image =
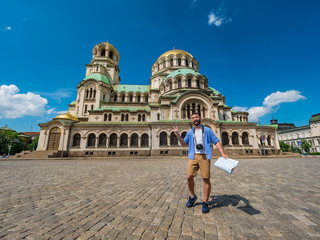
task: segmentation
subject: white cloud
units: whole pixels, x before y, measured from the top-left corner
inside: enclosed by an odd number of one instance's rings
[[[56,111],[56,108],[51,108],[45,112],[50,115],[51,114],[60,114],[68,112],[68,110],[62,111]]]
[[[249,114],[248,120],[251,121],[256,122],[263,116],[274,111],[279,108],[281,103],[294,102],[295,102],[301,99],[305,99],[307,98],[303,96],[302,97],[301,92],[294,90],[289,90],[291,91],[282,92],[278,91],[269,95],[265,98],[263,102],[263,106],[258,106],[252,107],[248,109],[248,107],[241,107],[237,106],[233,107],[233,110],[238,111],[247,111]]]
[[[305,97],[301,95],[299,91],[293,90],[289,90],[291,91],[281,92],[277,91],[277,92],[271,94],[264,99],[263,105],[267,106],[272,107],[279,105],[280,103],[289,102],[295,102],[301,99],[306,99]]]
[[[231,18],[227,18],[221,9],[220,7],[217,12],[213,12],[212,10],[208,16],[209,20],[208,19],[208,24],[211,25],[213,24],[218,27],[222,25],[220,24],[231,22],[232,20]]]
[[[44,98],[37,94],[30,92],[26,94],[20,94],[18,86],[11,84],[13,85],[0,85],[0,118],[8,118],[13,119],[20,118],[26,116],[42,116],[46,111],[45,109],[47,105],[48,101]]]
[[[2,30],[5,31],[11,31],[12,30],[11,26],[7,26],[9,27],[6,27]]]

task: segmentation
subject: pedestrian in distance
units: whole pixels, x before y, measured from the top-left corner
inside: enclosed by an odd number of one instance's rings
[[[182,146],[189,145],[188,156],[189,160],[187,170],[187,182],[190,193],[186,206],[189,208],[193,206],[197,200],[197,196],[194,192],[194,177],[197,175],[199,168],[204,182],[204,199],[202,207],[202,212],[207,214],[210,210],[208,204],[208,202],[211,190],[210,173],[210,165],[212,154],[211,143],[215,144],[217,148],[221,154],[223,158],[227,159],[229,157],[224,153],[222,145],[219,140],[211,129],[202,125],[201,122],[201,117],[198,112],[194,112],[191,117],[192,123],[196,126],[189,130],[186,135],[184,139],[180,135],[178,127],[174,127],[174,132]]]

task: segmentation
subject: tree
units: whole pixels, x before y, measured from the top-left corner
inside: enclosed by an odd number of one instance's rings
[[[29,151],[30,150],[31,151],[36,150],[38,144],[39,136],[35,137],[33,140],[32,138],[30,143],[29,143],[27,147]]]
[[[10,155],[13,155],[22,151],[23,149],[23,147],[24,139],[18,136],[19,134],[20,133],[9,131],[0,131],[0,154],[3,155],[7,155],[9,152],[9,148],[10,150]]]
[[[306,141],[307,140],[302,140],[302,145],[301,146],[303,150],[307,153],[311,152],[310,151],[310,148],[313,146]]]
[[[282,141],[279,142],[280,146],[280,147],[283,152],[287,152],[291,151],[290,145],[289,145]]]

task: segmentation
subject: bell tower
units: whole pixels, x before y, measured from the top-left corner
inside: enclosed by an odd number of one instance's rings
[[[91,64],[86,64],[86,76],[92,73],[97,72],[101,72],[98,70],[102,70],[101,74],[106,76],[110,76],[111,77],[110,82],[111,85],[119,84],[121,79],[120,80],[119,74],[120,70],[118,64],[120,56],[119,53],[113,45],[107,42],[108,43],[101,43],[95,46],[94,47],[92,51],[93,57],[90,63]],[[104,67],[101,68],[96,66],[99,65]],[[102,72],[104,71],[102,69],[106,69],[106,72]]]

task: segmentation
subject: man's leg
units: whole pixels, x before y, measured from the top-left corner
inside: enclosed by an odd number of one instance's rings
[[[194,197],[194,176],[190,175],[187,175],[187,182],[191,198],[192,197]]]
[[[206,178],[208,179],[203,179],[204,181],[204,202],[208,202],[211,190],[211,185],[210,178]]]

